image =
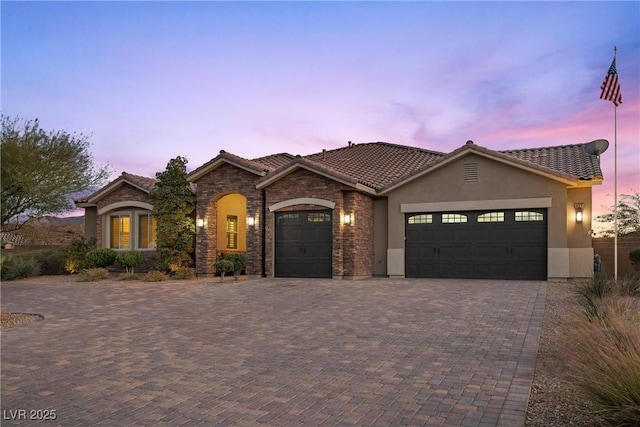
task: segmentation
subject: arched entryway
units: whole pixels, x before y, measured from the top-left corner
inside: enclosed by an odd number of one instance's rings
[[[221,197],[216,203],[216,249],[218,254],[226,252],[247,252],[247,200],[245,196],[237,193],[233,193]]]

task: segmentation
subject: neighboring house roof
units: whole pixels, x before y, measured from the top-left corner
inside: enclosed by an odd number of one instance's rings
[[[117,188],[126,183],[147,193],[148,193],[155,187],[156,181],[155,179],[128,173],[123,171],[120,176],[89,196],[83,199],[75,200],[76,206],[83,207],[93,206],[100,199]]]

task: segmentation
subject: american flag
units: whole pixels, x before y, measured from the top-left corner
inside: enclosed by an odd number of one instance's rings
[[[615,56],[606,76],[601,86],[601,93],[600,98],[605,100],[612,101],[617,108],[622,102],[621,92],[616,66],[616,61]]]

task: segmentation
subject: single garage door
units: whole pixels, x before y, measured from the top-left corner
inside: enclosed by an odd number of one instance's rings
[[[442,278],[547,280],[547,209],[528,209],[521,210],[474,211],[406,214],[405,277]]]
[[[275,277],[284,277],[332,278],[332,210],[325,211],[311,211],[279,212],[275,213]]]

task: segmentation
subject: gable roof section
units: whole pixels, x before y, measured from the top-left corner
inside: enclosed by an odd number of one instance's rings
[[[128,184],[146,193],[148,193],[155,187],[156,181],[155,179],[128,173],[123,171],[120,176],[84,199],[80,200],[75,200],[76,205],[80,207],[86,207],[94,205],[97,201],[101,199],[124,184]]]
[[[485,157],[552,179],[562,182],[568,185],[576,185],[581,181],[602,181],[598,158],[583,151],[584,144],[517,150],[502,152],[492,150],[476,145],[472,141],[468,141],[465,145],[420,169],[414,171],[388,185],[379,193],[384,194],[419,177],[431,172],[457,159],[472,153]],[[583,152],[586,157],[582,157]],[[584,165],[585,161],[589,165]]]
[[[246,159],[222,150],[218,156],[196,169],[187,175],[187,179],[189,182],[193,182],[225,163],[227,163],[259,176],[264,176],[266,172],[273,169],[273,168],[266,164],[253,160]],[[281,161],[279,155],[272,155],[270,161],[275,163]]]
[[[264,166],[270,171],[277,169],[289,163],[295,159],[295,156],[288,153],[280,153],[253,159],[252,161],[260,164]]]
[[[427,165],[444,156],[444,153],[412,147],[380,142],[374,143],[354,144],[339,149],[329,150],[307,156],[305,158],[336,172],[341,173],[354,179],[359,183],[367,187],[378,190],[411,172]]]
[[[327,166],[302,157],[296,157],[293,161],[267,175],[259,180],[256,186],[257,189],[265,188],[274,182],[290,174],[299,169],[304,169],[352,187],[358,190],[375,195],[375,189],[362,184],[358,180],[351,176],[340,172]]]
[[[603,175],[600,166],[598,156],[589,154],[584,150],[585,144],[575,144],[573,145],[557,146],[515,150],[501,151],[500,152],[537,165],[553,170],[561,171],[580,180],[587,181],[593,180],[598,181],[603,179]]]

